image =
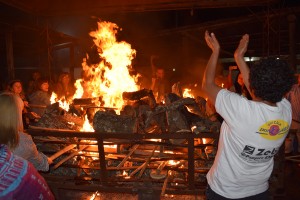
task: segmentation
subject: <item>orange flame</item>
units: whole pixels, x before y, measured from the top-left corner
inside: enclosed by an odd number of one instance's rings
[[[70,107],[69,108],[70,103],[66,101],[64,97],[60,99],[57,98],[57,94],[53,92],[52,93],[50,99],[50,103],[52,104],[57,102],[59,103],[59,107],[63,108],[64,110],[69,111]]]
[[[80,131],[85,132],[94,132],[94,130],[92,126],[89,122],[88,117],[87,119],[87,115],[85,115],[85,120],[83,126],[80,130]]]
[[[83,59],[82,66],[84,74],[84,79],[77,79],[75,83],[76,91],[73,98],[92,98],[96,99],[94,103],[99,107],[101,102],[97,100],[100,98],[104,107],[111,107],[116,108],[116,112],[119,113],[123,106],[124,102],[122,96],[123,92],[129,92],[138,90],[137,79],[140,75],[139,74],[135,76],[130,75],[130,71],[132,60],[136,54],[136,50],[131,49],[131,45],[123,41],[117,41],[116,35],[119,28],[116,24],[104,21],[102,22],[98,22],[98,30],[90,32],[90,36],[92,37],[97,49],[101,61],[96,64],[88,65],[87,61],[88,57]],[[70,102],[68,102],[64,99],[58,99],[56,94],[52,92],[51,99],[51,103],[59,102],[59,106],[68,111]],[[93,132],[94,130],[90,124],[86,116],[85,117],[84,124],[80,131],[86,131]]]
[[[90,32],[90,36],[92,36],[94,42],[97,47],[98,53],[101,59],[100,63],[92,65],[88,65],[87,61],[85,58],[82,64],[82,66],[85,76],[90,80],[86,82],[82,80],[78,81],[76,86],[77,90],[81,90],[83,82],[85,84],[82,91],[85,90],[84,93],[88,95],[87,98],[100,97],[104,103],[102,106],[109,107],[113,107],[120,111],[124,103],[122,97],[122,93],[126,91],[129,92],[138,90],[137,79],[139,75],[135,76],[130,76],[129,70],[133,58],[135,57],[136,51],[131,49],[131,45],[123,41],[118,42],[116,38],[116,34],[119,27],[115,23],[105,22],[98,22],[98,30]],[[83,93],[84,92],[76,92],[76,98],[81,98]],[[99,102],[94,102],[99,105]]]
[[[190,97],[190,98],[194,98],[194,96],[191,92],[191,89],[187,88],[185,88],[183,93],[183,97],[185,98]]]

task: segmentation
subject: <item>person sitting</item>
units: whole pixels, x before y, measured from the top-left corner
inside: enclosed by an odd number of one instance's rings
[[[29,122],[29,117],[30,115],[29,110],[29,105],[28,100],[27,100],[23,90],[23,86],[21,81],[16,79],[9,82],[8,86],[8,90],[13,93],[20,97],[22,99],[24,104],[22,112],[22,116],[24,124],[23,124],[27,129]]]
[[[206,193],[207,199],[269,199],[268,182],[273,169],[274,161],[274,157],[279,150],[285,139],[288,133],[292,118],[291,103],[283,96],[291,89],[293,82],[293,71],[285,61],[268,58],[262,60],[254,65],[249,69],[244,59],[244,55],[247,50],[249,39],[249,35],[244,35],[240,41],[239,45],[234,54],[235,60],[243,76],[244,82],[252,97],[251,101],[235,93],[216,85],[214,81],[217,63],[220,51],[220,46],[216,37],[213,33],[209,34],[206,30],[205,35],[206,44],[211,48],[212,53],[205,70],[202,84],[202,88],[208,98],[215,106],[217,112],[221,115],[224,120],[221,127],[217,154],[213,164],[206,176],[208,184]]]
[[[27,108],[28,106],[28,101],[27,101],[23,90],[23,86],[21,81],[17,79],[15,80],[13,80],[9,82],[8,88],[10,92],[12,92],[17,95],[24,101],[24,104]]]
[[[32,137],[26,133],[24,131],[22,124],[23,124],[21,114],[22,111],[24,106],[23,101],[18,96],[14,96],[14,98],[16,102],[19,113],[17,120],[19,125],[19,131],[18,129],[19,138],[19,142],[18,144],[13,151],[14,154],[19,156],[27,160],[33,164],[38,171],[47,171],[49,170],[49,166],[52,162],[47,156],[42,153],[38,151],[36,146],[32,139]]]
[[[13,94],[7,92],[0,94],[0,108],[1,112],[0,117],[0,169],[0,181],[1,185],[0,190],[0,199],[13,199],[17,200],[32,199],[44,199],[51,200],[55,199],[54,196],[45,180],[38,172],[31,163],[24,159],[18,156],[14,155],[11,151],[18,145],[19,139],[18,130],[20,125],[18,120],[19,112],[15,99]]]
[[[69,73],[65,72],[61,73],[56,84],[54,88],[54,92],[57,94],[57,98],[60,99],[64,97],[67,101],[70,98],[72,98],[75,92],[75,88],[71,81],[71,77]]]
[[[44,114],[46,106],[50,105],[50,96],[48,92],[49,88],[49,83],[47,79],[41,79],[39,80],[38,81],[38,90],[29,96],[29,101],[32,113],[33,112],[34,112],[40,117]]]

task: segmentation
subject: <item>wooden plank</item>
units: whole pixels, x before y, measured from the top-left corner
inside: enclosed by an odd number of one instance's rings
[[[99,159],[100,163],[100,179],[102,184],[105,185],[107,180],[107,175],[106,166],[105,155],[103,139],[99,137],[97,140],[98,142]]]
[[[11,80],[15,78],[14,60],[13,49],[13,39],[12,30],[7,30],[5,33],[6,51],[6,55],[8,71],[8,76],[9,80]]]

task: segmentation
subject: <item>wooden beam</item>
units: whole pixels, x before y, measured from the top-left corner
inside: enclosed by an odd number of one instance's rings
[[[255,14],[247,15],[239,17],[230,18],[218,20],[210,21],[203,23],[195,25],[185,26],[177,28],[164,30],[159,32],[157,32],[159,33],[151,36],[152,37],[158,37],[172,34],[177,33],[181,33],[185,32],[194,31],[192,32],[199,31],[212,30],[221,29],[227,27],[231,27],[235,25],[244,24],[246,24],[252,21],[254,22],[257,21],[258,16],[259,17],[264,18],[266,14],[265,13],[265,12]],[[297,7],[289,8],[278,10],[279,11],[275,14],[270,14],[269,18],[273,18],[287,15],[291,13],[299,13],[300,11],[300,6]]]
[[[30,13],[35,14],[42,16],[56,16],[80,14],[106,13],[116,13],[143,12],[158,11],[195,9],[212,8],[244,7],[251,6],[263,6],[272,4],[277,2],[280,0],[210,0],[175,0],[129,0],[131,1],[119,0],[110,1],[102,0],[91,0],[87,1],[77,0],[41,0],[37,2],[35,1],[28,1],[27,0],[25,4],[22,0],[0,0],[0,2],[19,9]]]
[[[5,33],[6,51],[7,64],[8,72],[8,77],[10,80],[15,78],[14,60],[13,51],[13,41],[12,30],[8,29],[7,29]]]

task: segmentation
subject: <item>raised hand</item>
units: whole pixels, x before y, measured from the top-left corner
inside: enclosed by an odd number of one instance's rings
[[[205,33],[205,38],[207,45],[211,48],[213,52],[218,51],[220,48],[219,42],[218,41],[214,34],[214,33],[209,34],[209,33],[207,30]]]
[[[243,77],[244,83],[249,92],[252,90],[250,90],[249,81],[249,68],[247,64],[244,59],[244,54],[246,53],[248,46],[249,40],[249,36],[250,35],[247,34],[243,35],[237,48],[234,54],[234,57],[237,64],[240,70]],[[252,97],[252,94],[251,95]]]
[[[246,52],[248,47],[249,39],[249,35],[247,34],[245,34],[240,41],[240,42],[234,54],[235,59],[236,58],[239,57],[244,57],[244,55]]]

